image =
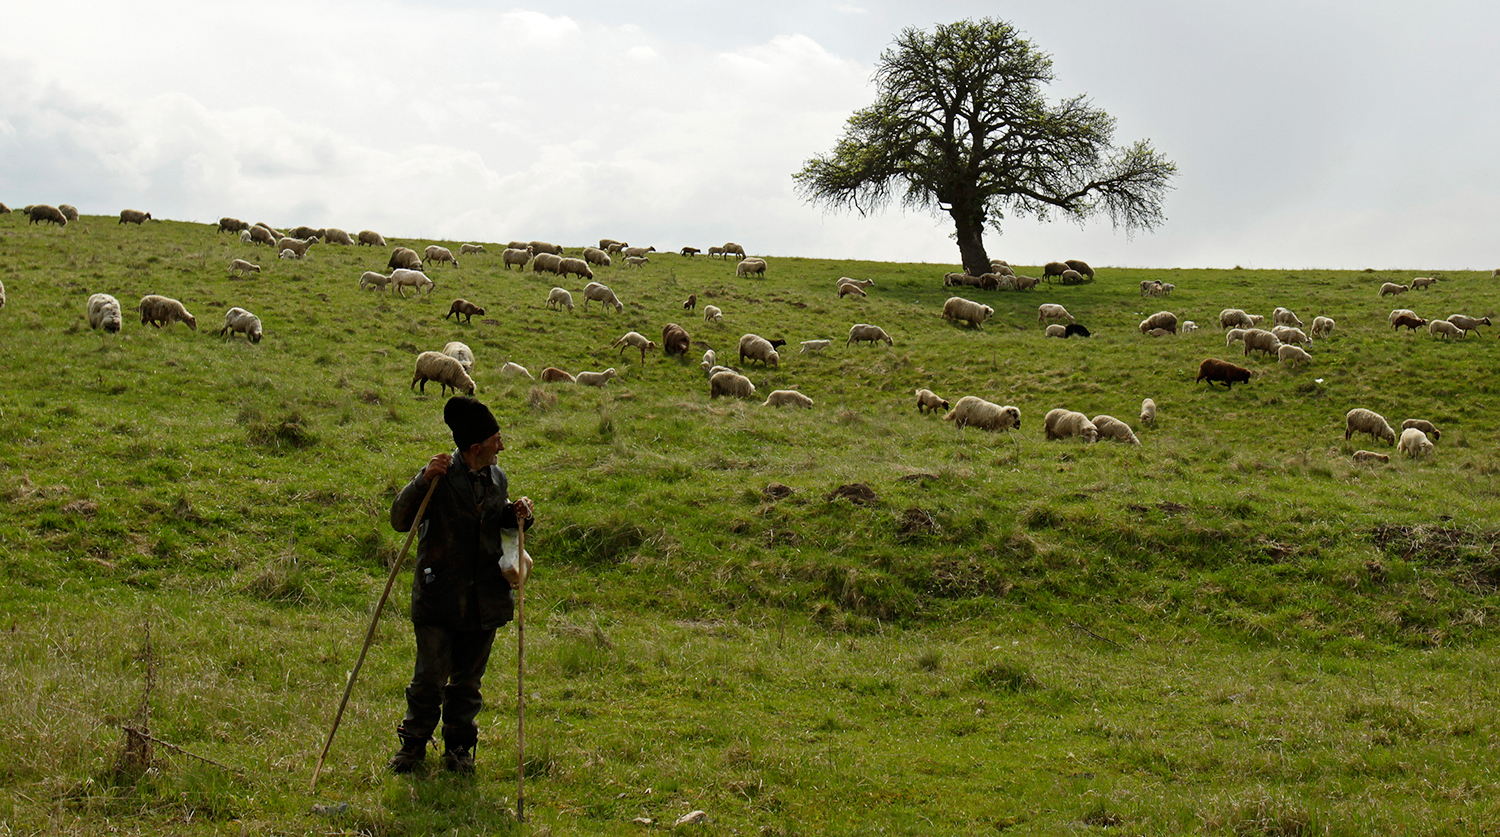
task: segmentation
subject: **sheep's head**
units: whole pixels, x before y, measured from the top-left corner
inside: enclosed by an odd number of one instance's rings
[[[196,318],[190,314],[186,314],[183,319],[183,322],[186,323],[191,330],[196,331]]]

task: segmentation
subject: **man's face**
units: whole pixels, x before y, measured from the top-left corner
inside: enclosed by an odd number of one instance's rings
[[[471,447],[469,453],[471,468],[476,469],[496,464],[498,452],[504,449],[503,441],[500,433],[498,432],[486,440]]]

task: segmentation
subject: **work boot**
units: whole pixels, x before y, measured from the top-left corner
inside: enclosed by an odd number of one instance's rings
[[[425,761],[426,749],[426,739],[401,737],[402,745],[389,761],[388,766],[391,772],[397,774],[407,774],[419,767]]]
[[[471,775],[475,772],[476,766],[475,758],[473,754],[473,745],[459,745],[455,746],[446,746],[443,758],[443,767],[447,770],[464,775]]]

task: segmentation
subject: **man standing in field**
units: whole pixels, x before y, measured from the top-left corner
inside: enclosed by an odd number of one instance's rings
[[[504,447],[497,422],[488,408],[473,398],[458,396],[447,401],[443,414],[457,447],[453,453],[439,453],[395,496],[390,517],[395,531],[407,533],[433,481],[439,480],[420,525],[411,606],[416,643],[415,672],[406,692],[407,712],[397,731],[402,746],[388,764],[394,773],[409,773],[425,760],[426,746],[441,720],[444,745],[443,766],[449,770],[472,774],[478,729],[475,718],[483,704],[480,688],[497,628],[513,619],[513,585],[522,583],[529,568],[529,559],[516,561],[518,529],[531,524],[533,507],[528,497],[509,502],[507,475],[497,467],[497,455]]]

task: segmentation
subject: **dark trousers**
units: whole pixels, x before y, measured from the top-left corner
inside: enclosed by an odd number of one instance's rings
[[[403,739],[430,740],[440,720],[443,725],[442,735],[446,748],[474,747],[478,729],[475,719],[483,704],[480,688],[495,634],[495,629],[466,631],[434,626],[415,625],[416,653],[414,676],[406,691],[407,711],[397,733]]]

